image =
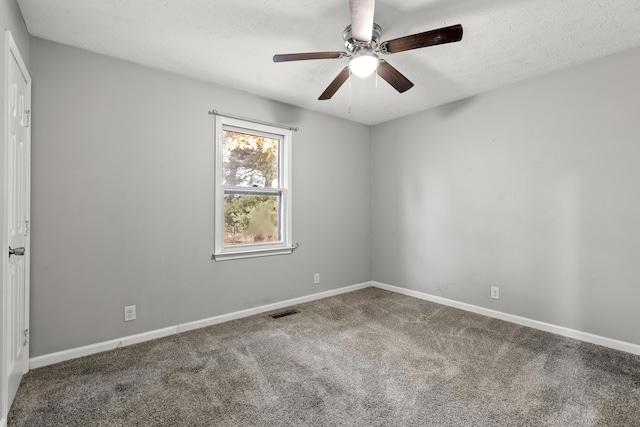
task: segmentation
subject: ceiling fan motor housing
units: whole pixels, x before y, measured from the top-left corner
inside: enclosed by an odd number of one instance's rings
[[[367,42],[353,39],[352,30],[351,25],[348,25],[343,32],[342,37],[343,38],[345,47],[349,53],[349,55],[353,54],[358,51],[362,50],[373,51],[377,48],[382,35],[382,28],[378,24],[374,23],[372,32],[371,41]]]

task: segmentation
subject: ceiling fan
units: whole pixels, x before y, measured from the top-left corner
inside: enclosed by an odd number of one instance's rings
[[[359,77],[366,77],[375,72],[399,92],[403,93],[412,87],[413,83],[386,61],[380,58],[378,54],[386,55],[436,45],[461,41],[464,30],[460,24],[402,37],[380,43],[382,32],[381,26],[373,22],[375,0],[350,0],[351,25],[347,26],[342,35],[347,52],[341,51],[283,54],[274,55],[273,62],[282,62],[319,59],[340,59],[345,57],[349,58],[349,63],[328,86],[318,99],[323,100],[330,99],[349,77],[351,73]]]

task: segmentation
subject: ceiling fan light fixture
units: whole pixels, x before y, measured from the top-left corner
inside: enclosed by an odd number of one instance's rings
[[[362,78],[367,77],[374,73],[378,66],[379,62],[379,58],[375,53],[371,52],[364,51],[364,52],[355,54],[351,59],[349,63],[349,68],[352,73],[357,76]]]
[[[399,93],[403,93],[412,88],[414,84],[385,60],[379,59],[378,54],[387,55],[432,46],[462,41],[463,27],[459,24],[413,34],[381,42],[382,28],[373,21],[375,0],[349,0],[351,16],[351,24],[346,27],[342,34],[346,52],[335,51],[329,52],[314,52],[273,55],[273,62],[282,62],[321,59],[341,59],[345,57],[349,58],[349,64],[343,68],[317,100],[329,100],[346,81],[350,80],[352,74],[362,78],[369,76],[375,72]]]

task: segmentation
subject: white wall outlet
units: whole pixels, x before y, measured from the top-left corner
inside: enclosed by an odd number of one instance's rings
[[[125,306],[124,309],[124,320],[125,322],[135,320],[136,318],[136,307],[135,305],[131,305],[129,306]]]
[[[494,299],[500,299],[500,296],[499,287],[492,286],[491,289],[491,298]]]
[[[320,282],[320,275],[319,273],[315,273],[313,278],[314,284],[319,284]]]

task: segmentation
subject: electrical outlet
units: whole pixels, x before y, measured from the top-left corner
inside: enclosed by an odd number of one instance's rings
[[[320,275],[319,273],[315,273],[314,276],[313,281],[314,279],[314,284],[319,284],[320,282]]]
[[[124,320],[125,322],[135,320],[136,318],[136,307],[135,305],[131,305],[129,306],[125,306],[124,309]]]
[[[494,299],[500,299],[500,296],[499,287],[492,286],[491,289],[491,298]]]

